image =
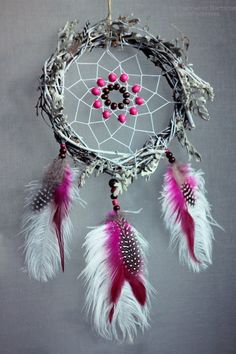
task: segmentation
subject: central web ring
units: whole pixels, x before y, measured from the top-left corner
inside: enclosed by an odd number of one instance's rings
[[[71,74],[71,70],[67,71],[65,78],[64,92],[65,96],[65,111],[69,117],[68,122],[86,147],[90,150],[96,150],[99,156],[106,157],[109,150],[109,158],[113,150],[115,158],[119,153],[132,155],[152,136],[156,137],[159,132],[166,127],[167,123],[172,115],[174,102],[165,97],[172,97],[172,92],[167,84],[165,79],[161,73],[153,74],[153,64],[148,61],[144,56],[133,49],[127,48],[119,50],[118,48],[105,50],[96,49],[95,58],[89,54],[85,53],[74,62],[74,74]],[[125,106],[122,112],[115,109],[110,112],[116,119],[112,118],[109,113],[109,119],[104,118],[100,106],[96,108],[93,105],[95,96],[91,93],[92,88],[99,87],[96,81],[103,77],[108,83],[108,78],[111,73],[116,75],[118,79],[122,74],[127,73],[129,79],[125,83],[126,91],[129,91],[132,104]],[[138,108],[138,114],[130,115],[130,108],[135,107],[135,98],[140,97],[132,91],[135,85],[142,87],[141,93],[144,101]],[[125,121],[119,119],[120,113],[125,116]]]

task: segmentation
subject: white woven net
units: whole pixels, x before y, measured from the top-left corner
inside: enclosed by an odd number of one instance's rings
[[[67,116],[68,122],[89,150],[95,151],[101,156],[105,157],[109,153],[110,159],[113,152],[115,156],[133,155],[151,136],[155,136],[162,130],[168,126],[173,110],[172,92],[159,68],[156,67],[142,54],[132,48],[126,48],[101,49],[97,49],[90,53],[85,53],[74,62],[66,73],[64,84],[64,111]],[[124,72],[128,74],[129,79],[126,83],[121,85],[126,87],[130,94],[130,104],[123,109],[112,111],[111,117],[105,121],[102,116],[102,111],[108,107],[103,106],[99,109],[93,108],[93,103],[96,97],[91,94],[91,88],[97,86],[96,82],[99,77],[103,77],[108,82],[108,76],[111,72],[116,73],[118,77]],[[143,97],[145,102],[142,106],[135,105],[135,99],[136,95],[132,93],[132,86],[136,84],[141,85],[142,89],[138,96]],[[119,91],[112,91],[109,97],[114,101],[119,102],[121,97]],[[139,113],[135,116],[129,115],[129,107],[136,106]],[[122,125],[118,120],[118,116],[121,112],[126,114],[126,122]]]

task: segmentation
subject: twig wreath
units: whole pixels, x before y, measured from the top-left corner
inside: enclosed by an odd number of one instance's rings
[[[40,87],[41,92],[37,107],[41,112],[49,117],[56,139],[60,142],[66,142],[68,152],[76,160],[82,161],[87,167],[87,172],[98,171],[107,173],[116,177],[130,176],[134,177],[138,174],[149,176],[155,171],[161,156],[175,135],[187,149],[189,154],[199,159],[200,156],[188,140],[186,134],[186,130],[191,129],[195,126],[193,121],[192,114],[197,115],[206,120],[210,118],[205,104],[209,100],[213,100],[213,89],[209,84],[198,77],[187,63],[186,51],[188,47],[188,41],[186,37],[182,38],[180,42],[175,44],[163,40],[148,33],[141,27],[136,26],[140,20],[120,17],[110,23],[105,19],[92,26],[86,24],[82,32],[76,32],[77,21],[67,22],[64,28],[59,31],[57,48],[54,54],[45,62]],[[130,46],[142,52],[156,66],[160,67],[169,85],[173,91],[173,98],[175,102],[173,114],[170,120],[168,127],[156,136],[152,136],[136,153],[131,155],[117,153],[115,161],[100,156],[98,151],[89,151],[68,123],[67,118],[63,113],[63,92],[62,85],[64,77],[72,62],[78,59],[86,51],[91,51],[97,48],[106,48],[110,46],[114,47],[121,46]]]
[[[217,225],[211,215],[210,206],[205,196],[203,173],[195,170],[188,164],[178,162],[169,148],[170,141],[176,137],[187,151],[190,158],[201,159],[200,155],[189,141],[185,131],[194,128],[193,116],[198,116],[206,120],[210,119],[205,102],[213,100],[213,90],[211,86],[196,75],[187,60],[188,38],[184,36],[172,43],[151,34],[144,28],[140,26],[138,20],[121,16],[116,20],[111,20],[111,0],[108,0],[109,17],[92,26],[87,23],[81,32],[76,31],[77,21],[67,22],[63,29],[59,30],[57,49],[45,63],[40,81],[40,95],[37,105],[37,113],[41,112],[44,119],[49,118],[55,137],[60,145],[59,155],[49,166],[40,182],[31,182],[27,187],[26,207],[23,222],[23,231],[25,235],[25,267],[30,277],[45,282],[54,277],[60,269],[64,270],[65,262],[68,258],[71,241],[71,229],[70,212],[72,204],[77,200],[82,204],[79,194],[79,188],[85,183],[85,179],[93,174],[107,173],[112,177],[109,182],[113,210],[107,214],[104,222],[99,226],[92,229],[87,235],[84,243],[85,253],[85,267],[81,275],[85,281],[86,289],[86,307],[91,316],[94,327],[99,334],[106,338],[121,341],[132,341],[138,329],[144,330],[148,326],[151,286],[148,281],[147,262],[146,252],[148,244],[141,234],[129,223],[118,202],[118,195],[124,190],[140,175],[148,179],[156,170],[162,156],[166,156],[169,163],[161,195],[162,212],[166,226],[170,233],[170,244],[178,250],[180,261],[188,266],[190,270],[197,272],[208,267],[212,260],[213,225]],[[151,136],[147,142],[133,153],[105,151],[88,147],[70,124],[64,111],[64,87],[65,75],[72,64],[86,52],[90,52],[97,48],[105,49],[119,47],[124,49],[128,46],[140,51],[158,68],[172,90],[173,105],[174,109],[168,125],[163,131]],[[130,107],[130,95],[127,82],[130,76],[124,72],[119,76],[114,72],[110,72],[107,79],[96,77],[96,86],[92,88],[90,93],[97,98],[93,103],[93,110],[102,110],[99,114],[106,121],[113,115],[117,117],[120,124],[126,125],[126,120],[139,115],[139,108],[144,102],[144,98],[136,94],[142,94],[142,87],[134,83],[132,87],[134,105]],[[119,102],[112,102],[110,94],[113,90],[119,92]],[[67,156],[71,156],[76,166],[71,168]],[[118,115],[112,114],[120,109]]]

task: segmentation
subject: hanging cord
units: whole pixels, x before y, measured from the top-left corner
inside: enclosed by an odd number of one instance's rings
[[[112,0],[107,0],[108,13],[107,18],[108,24],[111,25],[112,23]]]

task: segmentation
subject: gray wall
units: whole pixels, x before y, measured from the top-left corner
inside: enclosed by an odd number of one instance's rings
[[[214,216],[227,232],[215,231],[213,265],[209,270],[197,275],[180,266],[176,257],[167,249],[168,237],[160,217],[160,206],[157,199],[165,167],[164,162],[149,184],[140,179],[121,200],[126,209],[145,208],[141,215],[130,218],[151,243],[149,267],[152,284],[158,289],[158,296],[152,300],[151,327],[144,335],[140,335],[133,346],[110,343],[98,337],[92,330],[83,313],[84,291],[81,280],[75,280],[84,265],[81,248],[87,225],[97,225],[110,207],[109,198],[104,198],[108,180],[106,176],[89,180],[81,195],[89,203],[86,210],[78,209],[74,212],[73,219],[76,229],[72,254],[64,274],[47,284],[41,284],[29,279],[21,270],[23,258],[19,248],[22,244],[22,237],[17,237],[22,212],[24,184],[41,175],[42,167],[58,152],[52,133],[42,120],[35,118],[34,106],[37,98],[37,81],[43,62],[55,48],[57,30],[68,19],[79,18],[83,24],[88,17],[92,22],[104,17],[104,0],[0,0],[0,74],[0,111],[1,119],[0,142],[1,165],[0,204],[0,353],[23,354],[120,354],[124,353],[145,354],[201,354],[236,353],[235,254],[236,249],[235,234],[235,191],[234,174],[236,170],[234,141],[236,132],[235,117],[236,104],[235,95],[235,33],[236,8],[234,0],[194,1],[180,0],[114,1],[114,15],[134,13],[144,21],[148,19],[152,32],[159,33],[166,38],[173,38],[176,34],[170,24],[174,23],[191,38],[190,61],[194,63],[197,73],[214,85],[216,96],[215,102],[210,106],[211,122],[205,123],[198,120],[196,130],[191,133],[192,140],[204,156],[201,167],[205,172],[209,199],[213,205]],[[178,157],[187,158],[184,152],[178,152]]]

